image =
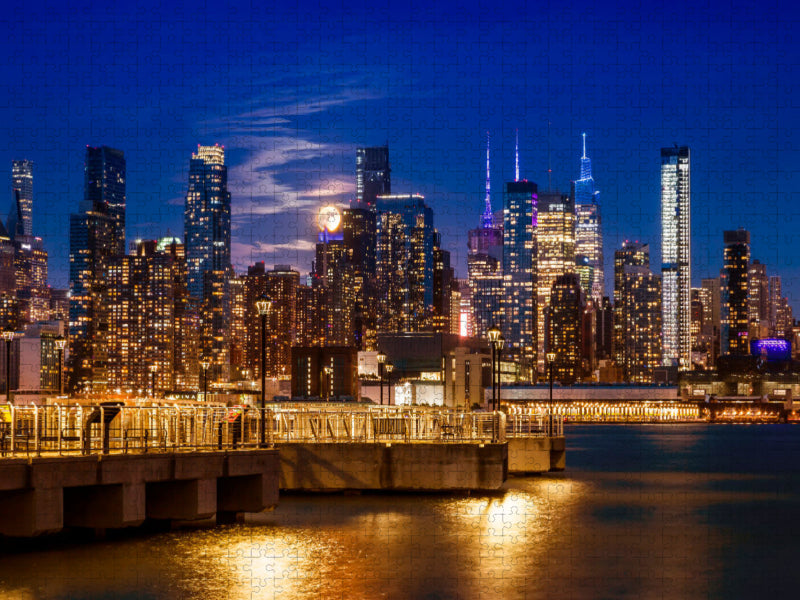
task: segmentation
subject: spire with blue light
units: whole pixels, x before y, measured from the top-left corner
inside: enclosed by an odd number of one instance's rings
[[[490,229],[493,225],[493,219],[490,195],[490,156],[489,133],[487,130],[486,168],[486,185],[485,208],[481,218],[481,227],[484,229]]]

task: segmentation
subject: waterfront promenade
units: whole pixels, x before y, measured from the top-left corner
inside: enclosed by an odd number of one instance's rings
[[[84,405],[5,407],[0,448],[0,535],[29,536],[58,531],[64,527],[113,528],[136,526],[147,520],[190,520],[212,517],[226,521],[239,512],[256,512],[277,504],[279,491],[407,490],[417,491],[494,490],[501,488],[509,471],[540,472],[564,468],[565,454],[562,420],[538,415],[470,412],[396,407],[275,406],[264,410],[243,406],[127,406],[111,403],[88,406]]]

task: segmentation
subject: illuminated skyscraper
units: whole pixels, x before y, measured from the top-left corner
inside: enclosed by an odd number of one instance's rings
[[[537,355],[536,303],[535,290],[537,279],[537,221],[539,213],[538,189],[536,183],[525,180],[506,182],[504,191],[503,236],[503,297],[504,323],[494,323],[502,327],[508,354],[518,359],[527,373],[523,376],[532,380],[531,366],[535,364]],[[540,348],[545,340],[541,331],[538,338]]]
[[[582,377],[582,343],[584,304],[583,292],[580,285],[579,276],[574,272],[557,276],[553,283],[550,300],[550,311],[547,326],[547,352],[554,352],[556,356],[554,367],[554,378],[563,384],[570,384]]]
[[[126,166],[123,152],[103,146],[99,148],[87,147],[85,170],[85,192],[80,213],[70,215],[70,236],[69,385],[70,390],[78,388],[89,391],[103,391],[106,385],[106,347],[99,333],[107,329],[107,316],[103,312],[102,296],[103,290],[103,273],[111,257],[124,253],[125,239]]]
[[[603,247],[600,212],[598,203],[599,191],[595,189],[595,184],[592,176],[591,161],[586,155],[586,134],[583,133],[583,154],[581,158],[580,178],[573,183],[576,214],[576,255],[586,257],[586,265],[591,268],[591,279],[590,286],[584,288],[585,294],[590,297],[600,306],[604,292],[604,280]]]
[[[190,295],[200,303],[201,343],[200,358],[212,361],[208,375],[209,381],[227,381],[230,376],[230,295],[229,282],[233,275],[230,259],[231,254],[231,196],[227,188],[227,172],[223,147],[218,145],[210,146],[199,145],[197,152],[192,154],[190,162],[188,189],[185,202],[184,225],[188,274],[188,290]]]
[[[622,365],[625,380],[636,383],[653,383],[655,369],[662,364],[661,338],[661,294],[660,277],[654,274],[645,266],[624,265],[622,275],[623,320],[625,328]]]
[[[690,156],[689,147],[661,148],[661,159],[662,291],[663,361],[666,366],[678,366],[679,370],[691,369],[691,301],[690,297],[691,279],[691,256],[690,233],[691,222],[690,183]]]
[[[624,275],[626,266],[635,266],[649,268],[650,264],[649,245],[637,242],[625,241],[620,249],[615,252],[614,259],[614,348],[614,357],[618,366],[623,367],[625,360],[626,337],[628,329],[626,320],[630,312],[625,308],[626,297],[624,293]]]
[[[13,195],[11,207],[8,217],[7,230],[12,239],[20,235],[33,236],[32,219],[33,189],[33,162],[28,160],[13,160],[12,165],[12,189]]]
[[[771,337],[790,339],[792,335],[793,323],[793,318],[792,309],[786,297],[782,296],[781,283],[781,276],[771,276],[769,279],[769,310],[770,332]]]
[[[750,253],[750,233],[742,228],[736,231],[724,231],[724,264],[721,276],[721,291],[722,295],[721,312],[722,324],[721,328],[722,354],[749,354],[750,350],[749,342],[748,311],[748,277]]]
[[[467,258],[468,278],[470,289],[472,322],[475,328],[470,335],[486,339],[488,330],[493,326],[502,326],[505,322],[503,299],[504,295],[503,266],[503,235],[502,218],[499,224],[492,211],[490,192],[490,180],[489,143],[487,135],[486,171],[486,184],[485,207],[480,220],[480,226],[468,231],[468,254]]]
[[[425,204],[423,196],[416,194],[379,196],[377,200],[378,221],[377,250],[378,312],[378,332],[416,332],[431,330],[434,296],[434,242],[433,211]]]
[[[540,373],[545,373],[545,327],[550,305],[550,296],[553,285],[558,277],[575,272],[575,211],[573,198],[569,195],[556,192],[538,192],[538,212],[536,274],[536,287],[537,293],[535,304],[538,310],[536,325],[538,340],[537,365]]]
[[[184,224],[188,269],[189,293],[198,298],[203,298],[203,273],[210,271],[228,271],[230,267],[231,221],[231,196],[227,189],[227,169],[225,165],[224,148],[218,145],[212,146],[198,146],[197,152],[192,154],[190,162],[188,190],[185,203]]]

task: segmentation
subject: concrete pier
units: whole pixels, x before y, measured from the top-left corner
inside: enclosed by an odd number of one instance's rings
[[[101,529],[138,526],[146,519],[190,520],[212,517],[215,513],[256,512],[277,504],[279,463],[277,450],[249,450],[230,452],[166,453],[155,454],[22,458],[0,460],[0,535],[25,537],[57,532],[66,527],[83,527]]]
[[[393,490],[423,491],[496,490],[503,485],[508,473],[508,448],[506,444],[446,443],[425,442],[403,443],[353,443],[341,444],[319,443],[281,443],[276,446],[280,452],[280,489],[296,491]]]
[[[508,438],[508,467],[509,473],[516,474],[539,473],[564,470],[566,466],[566,445],[564,436],[554,437],[526,437]]]

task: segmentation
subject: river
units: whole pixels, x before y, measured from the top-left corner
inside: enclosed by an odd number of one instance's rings
[[[567,428],[567,471],[558,474],[510,479],[501,493],[476,495],[283,495],[275,511],[249,516],[243,524],[195,527],[157,533],[133,532],[99,541],[55,540],[0,552],[0,597],[20,599],[69,598],[191,599],[410,598],[786,598],[800,597],[800,425],[691,425],[575,425]]]

